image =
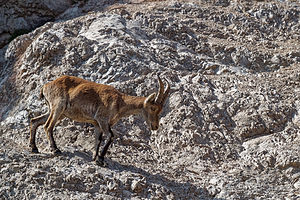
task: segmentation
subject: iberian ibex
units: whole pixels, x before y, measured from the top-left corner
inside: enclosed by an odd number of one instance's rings
[[[61,152],[57,147],[53,137],[53,129],[56,123],[66,117],[78,122],[92,123],[95,128],[95,151],[92,159],[98,164],[102,165],[108,148],[112,141],[113,137],[113,133],[111,127],[115,124],[122,118],[130,115],[141,114],[144,118],[151,130],[157,130],[159,127],[159,117],[170,90],[170,86],[168,82],[166,90],[160,77],[158,76],[159,89],[157,93],[151,94],[147,97],[130,96],[120,92],[113,87],[112,86],[100,84],[72,76],[62,76],[55,80],[45,84],[41,90],[41,97],[45,97],[45,98],[49,108],[49,113],[31,119],[30,128],[30,146],[33,153],[38,153],[38,151],[35,140],[37,127],[43,124],[49,140],[51,151],[55,154],[60,154]],[[103,133],[109,135],[99,157],[98,153]]]

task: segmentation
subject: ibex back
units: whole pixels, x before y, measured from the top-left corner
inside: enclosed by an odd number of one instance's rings
[[[93,159],[96,163],[102,165],[103,163],[106,152],[113,139],[113,134],[111,127],[123,117],[136,114],[142,114],[151,130],[157,130],[159,127],[159,117],[170,90],[170,86],[168,81],[166,91],[162,81],[158,75],[159,88],[158,92],[152,94],[147,97],[130,96],[120,92],[111,86],[107,85],[99,84],[76,77],[72,76],[63,76],[55,80],[44,85],[41,91],[41,97],[45,97],[49,109],[48,113],[32,119],[30,125],[30,146],[33,153],[38,153],[38,151],[35,140],[37,127],[43,124],[49,140],[51,151],[55,154],[60,154],[61,152],[57,147],[53,137],[53,129],[56,123],[66,117],[79,122],[84,122],[93,124],[95,128],[95,149]],[[108,138],[101,152],[100,156],[98,156],[99,149],[103,133],[108,134]]]

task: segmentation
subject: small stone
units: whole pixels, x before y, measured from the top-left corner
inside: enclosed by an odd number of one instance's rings
[[[137,193],[139,193],[144,189],[145,185],[141,180],[135,180],[135,178],[132,182],[131,186],[131,190]]]
[[[300,180],[296,181],[298,182],[295,182],[293,186],[297,189],[299,190],[300,188]]]

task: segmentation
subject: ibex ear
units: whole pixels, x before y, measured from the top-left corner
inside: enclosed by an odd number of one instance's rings
[[[144,102],[144,104],[151,103],[153,103],[155,99],[156,95],[156,93],[152,93],[152,94],[148,96]]]

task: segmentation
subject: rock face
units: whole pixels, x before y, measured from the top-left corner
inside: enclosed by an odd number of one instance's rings
[[[47,0],[23,0],[25,1],[11,0],[6,1],[0,0],[0,48],[4,47],[7,44],[16,37],[29,32],[49,21],[64,20],[78,16],[89,11],[93,8],[93,10],[101,10],[110,4],[115,2],[114,1],[98,0],[91,0],[86,3],[88,1],[82,0],[59,0],[55,1]]]
[[[22,1],[10,0],[1,2],[0,13],[0,47],[2,47],[19,34],[23,34],[32,30],[46,22],[51,20],[51,21],[65,10],[71,6],[72,0],[60,0],[55,2],[44,0],[46,1]]]
[[[300,7],[299,3],[272,1],[267,2],[229,1],[150,1],[127,1],[100,9],[95,1],[82,2],[71,6],[72,2],[60,1],[68,9],[58,16],[54,22],[49,22],[29,33],[18,37],[1,50],[0,95],[0,196],[6,199],[17,198],[40,199],[62,198],[83,199],[113,199],[117,198],[156,199],[269,199],[276,197],[294,199],[299,198],[300,158],[299,142],[300,76],[300,46]],[[53,157],[49,150],[47,138],[41,127],[38,131],[37,145],[42,154],[30,154],[28,146],[29,136],[29,122],[31,117],[47,112],[46,103],[38,98],[42,85],[64,74],[74,75],[100,83],[109,84],[128,94],[146,96],[157,90],[156,73],[168,79],[171,84],[171,94],[161,116],[161,128],[152,133],[140,117],[130,117],[119,122],[113,129],[116,136],[107,156],[106,167],[100,167],[91,162],[94,140],[93,127],[65,119],[55,127],[55,138],[59,147],[63,152],[63,156]],[[104,0],[101,5],[108,5]]]

